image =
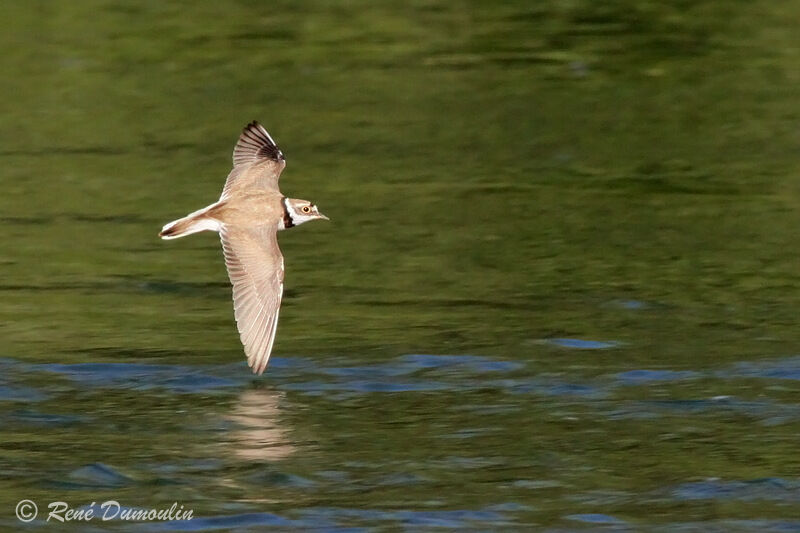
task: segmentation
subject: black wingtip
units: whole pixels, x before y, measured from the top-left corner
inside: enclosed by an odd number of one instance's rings
[[[268,159],[279,162],[284,160],[284,157],[274,140],[263,126],[258,121],[254,120],[244,127],[235,147],[233,156],[234,166],[242,164],[247,164],[262,159]]]

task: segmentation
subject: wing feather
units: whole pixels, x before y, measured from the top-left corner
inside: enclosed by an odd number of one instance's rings
[[[285,164],[284,156],[273,139],[262,125],[254,120],[244,128],[234,149],[233,156],[233,168],[227,178],[221,198],[225,198],[235,191],[253,186],[267,189],[278,190],[278,181]]]
[[[261,374],[266,368],[273,346],[282,296],[284,271],[282,255],[278,246],[276,228],[242,228],[224,226],[220,233],[228,274],[233,287],[234,312],[241,341],[244,346],[248,362],[254,373]]]

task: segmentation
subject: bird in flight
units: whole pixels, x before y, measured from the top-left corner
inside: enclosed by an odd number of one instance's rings
[[[233,168],[228,176],[220,198],[217,202],[163,226],[159,236],[165,239],[172,239],[207,230],[219,232],[228,274],[233,287],[234,316],[250,369],[261,375],[266,368],[274,342],[283,290],[284,262],[277,240],[277,232],[316,219],[327,219],[312,202],[284,197],[279,189],[278,181],[285,164],[284,156],[265,128],[254,120],[243,129],[233,152]]]

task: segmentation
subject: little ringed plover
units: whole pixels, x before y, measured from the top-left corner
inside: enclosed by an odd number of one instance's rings
[[[327,219],[312,202],[284,197],[279,190],[278,179],[286,164],[283,154],[264,127],[254,120],[243,129],[233,152],[233,168],[228,176],[220,198],[217,202],[163,226],[159,236],[165,239],[172,239],[207,230],[219,232],[228,274],[233,287],[234,314],[240,336],[248,362],[254,373],[261,374],[266,368],[273,346],[283,290],[284,262],[277,240],[277,232],[317,219]]]

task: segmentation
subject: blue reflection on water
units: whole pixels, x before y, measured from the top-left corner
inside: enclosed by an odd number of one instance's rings
[[[672,490],[672,494],[675,498],[683,500],[705,500],[712,499],[746,501],[765,500],[771,501],[792,502],[800,501],[800,482],[777,478],[764,478],[744,481],[737,481],[709,480],[682,484]]]
[[[621,525],[626,523],[626,522],[609,515],[596,513],[588,513],[584,514],[575,514],[566,516],[565,518],[570,520],[594,524],[608,524]]]
[[[619,343],[615,342],[609,342],[589,340],[570,338],[554,338],[546,340],[549,343],[560,347],[576,349],[606,349],[619,346]]]
[[[632,370],[616,374],[616,378],[624,385],[637,385],[661,381],[673,381],[691,379],[699,376],[698,372],[687,371],[651,370],[643,369],[638,370]]]

